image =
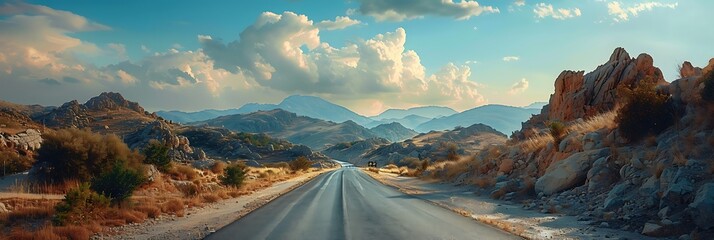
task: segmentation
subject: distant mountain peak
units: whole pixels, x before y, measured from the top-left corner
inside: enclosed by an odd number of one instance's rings
[[[104,92],[97,96],[92,98],[85,103],[85,105],[88,109],[97,111],[106,110],[115,110],[123,107],[140,113],[144,113],[145,111],[138,103],[129,101],[124,98],[120,93],[110,92]]]

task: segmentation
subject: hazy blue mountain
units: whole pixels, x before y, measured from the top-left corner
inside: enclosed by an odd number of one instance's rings
[[[318,97],[308,96],[294,95],[286,98],[279,104],[269,104],[249,103],[237,109],[219,110],[207,110],[196,112],[166,111],[160,111],[156,114],[166,119],[183,123],[203,121],[223,116],[229,115],[250,113],[260,111],[267,111],[277,109],[282,109],[303,116],[340,123],[347,121],[353,121],[361,125],[369,124],[372,120],[366,117],[360,115],[344,107],[332,103]]]
[[[217,118],[205,121],[192,123],[196,125],[206,125],[218,127],[224,127],[235,131],[253,133],[265,133],[273,137],[282,138],[294,143],[308,146],[313,149],[321,150],[338,143],[350,142],[378,137],[375,133],[350,120],[341,123],[337,123],[298,115],[281,109],[275,109],[276,110],[254,112],[252,113],[222,116]]]
[[[418,126],[423,123],[424,123],[433,119],[434,118],[429,118],[416,115],[409,115],[405,117],[397,119],[398,118],[383,119],[378,121],[374,121],[369,123],[365,125],[365,127],[372,128],[382,124],[387,124],[395,122],[400,124],[405,127],[413,130]]]
[[[370,129],[374,133],[380,137],[388,140],[393,142],[397,142],[405,140],[413,137],[417,135],[418,133],[411,129],[409,129],[396,122],[393,122],[388,124],[382,124]]]
[[[540,112],[540,109],[528,109],[524,108],[500,105],[485,105],[446,117],[438,118],[424,123],[418,126],[415,130],[419,132],[428,132],[432,130],[445,130],[452,129],[457,126],[470,126],[474,124],[481,123],[492,127],[500,132],[509,135],[514,131],[522,128],[521,123],[529,119],[532,115]]]
[[[392,119],[401,119],[407,116],[411,115],[415,115],[427,118],[434,118],[452,115],[458,113],[452,109],[447,107],[435,106],[426,106],[422,107],[418,107],[406,109],[389,109],[380,114],[371,118],[375,120]]]
[[[547,106],[548,102],[535,102],[528,105],[523,107],[523,108],[532,109],[542,109],[546,104]]]
[[[288,97],[278,104],[278,108],[304,116],[331,121],[338,123],[344,122],[350,120],[361,125],[367,124],[373,120],[360,115],[344,107],[327,101],[319,97],[309,96],[294,95]]]

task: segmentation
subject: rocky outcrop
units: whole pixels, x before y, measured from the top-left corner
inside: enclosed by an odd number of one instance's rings
[[[86,106],[80,104],[75,100],[73,100],[64,104],[60,107],[53,110],[47,114],[42,116],[38,117],[35,121],[49,127],[56,128],[82,128],[89,127],[92,120],[89,114]]]
[[[116,110],[120,108],[125,108],[141,113],[145,113],[145,111],[138,103],[129,101],[125,99],[121,94],[112,92],[103,92],[98,96],[92,98],[85,103],[85,106],[90,110],[96,111],[111,110]]]
[[[39,131],[32,129],[27,129],[27,130],[14,134],[8,134],[0,132],[0,146],[14,148],[20,150],[26,150],[35,151],[40,148],[43,140]]]
[[[636,86],[638,82],[648,76],[652,76],[659,86],[667,84],[660,69],[653,66],[653,58],[647,54],[641,54],[636,58],[630,58],[629,54],[622,48],[617,48],[610,57],[609,61],[587,74],[583,75],[584,71],[565,71],[555,80],[555,92],[551,97],[549,104],[548,118],[553,120],[570,121],[580,118],[586,118],[613,109],[617,102],[617,88],[621,86]]]
[[[169,125],[162,121],[155,121],[125,136],[124,140],[131,149],[141,149],[148,145],[151,140],[157,140],[166,144],[171,148],[169,154],[172,159],[179,160],[201,160],[206,158],[205,154],[201,151],[196,151],[191,147],[189,139],[187,137],[174,134]]]

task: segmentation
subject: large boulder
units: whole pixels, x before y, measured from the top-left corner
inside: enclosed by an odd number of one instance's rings
[[[714,227],[714,183],[707,183],[702,186],[697,193],[695,198],[693,202],[689,206],[691,215],[693,219],[697,226],[703,229],[709,229]]]
[[[609,157],[602,157],[594,162],[592,168],[587,172],[588,192],[595,192],[611,185],[616,182],[619,178],[618,171],[614,168],[613,164],[608,164]]]
[[[588,170],[591,168],[593,162],[596,160],[609,155],[610,151],[609,149],[600,149],[576,153],[565,159],[557,162],[549,166],[546,170],[545,174],[536,181],[535,190],[539,193],[543,193],[548,195],[572,188],[580,185],[584,183],[587,177]]]

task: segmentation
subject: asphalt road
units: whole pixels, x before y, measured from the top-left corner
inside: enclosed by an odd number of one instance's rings
[[[405,194],[381,184],[356,168],[344,167],[335,171],[322,175],[210,235],[206,239],[381,239],[519,239],[519,238],[427,202]]]

